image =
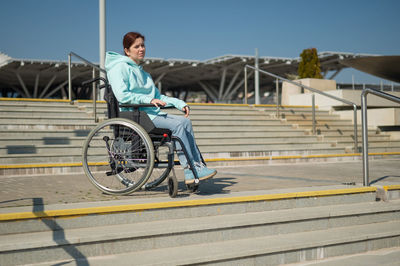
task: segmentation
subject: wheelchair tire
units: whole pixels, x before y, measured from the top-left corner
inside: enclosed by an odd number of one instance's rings
[[[144,189],[146,190],[150,190],[156,187],[162,183],[168,176],[171,170],[170,168],[153,168],[153,172],[149,178],[148,182],[145,184]]]
[[[152,173],[154,165],[154,150],[152,142],[148,134],[141,126],[134,122],[127,119],[119,118],[114,118],[105,121],[96,126],[88,135],[83,146],[82,159],[82,163],[85,174],[94,185],[101,191],[107,194],[120,195],[124,195],[129,194],[139,189],[145,184]]]
[[[173,175],[168,177],[168,189],[169,195],[171,198],[175,198],[177,196],[178,192],[178,182],[175,176]]]

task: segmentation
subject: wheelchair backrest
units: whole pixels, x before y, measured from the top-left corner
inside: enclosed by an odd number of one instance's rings
[[[104,96],[104,100],[106,101],[107,105],[107,114],[109,119],[119,117],[120,111],[118,100],[116,98],[112,90],[111,85],[110,86],[107,82],[106,84]]]
[[[139,111],[139,107],[133,108],[133,111],[120,111],[119,103],[112,90],[112,88],[107,81],[105,88],[104,99],[107,103],[107,113],[109,119],[119,117],[128,119],[133,121],[137,123],[143,127],[147,132],[151,132],[155,127],[151,120],[148,116],[146,112],[142,111]]]

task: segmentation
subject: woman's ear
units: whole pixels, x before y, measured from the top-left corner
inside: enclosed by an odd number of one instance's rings
[[[128,55],[129,50],[126,48],[124,48],[125,55],[129,56]]]

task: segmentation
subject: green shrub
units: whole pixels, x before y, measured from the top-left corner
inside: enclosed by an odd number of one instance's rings
[[[323,78],[321,74],[320,64],[316,48],[310,48],[308,49],[304,49],[300,55],[301,59],[301,60],[298,67],[298,72],[299,78],[314,78],[321,79]]]

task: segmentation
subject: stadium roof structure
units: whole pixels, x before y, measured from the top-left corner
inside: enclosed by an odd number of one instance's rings
[[[204,61],[179,59],[146,58],[143,64],[144,69],[151,74],[155,82],[163,92],[170,91],[176,96],[182,92],[201,91],[205,93],[212,102],[226,102],[243,97],[244,77],[244,65],[255,65],[255,56],[243,55],[225,55]],[[14,59],[0,52],[0,92],[2,96],[32,98],[68,98],[68,61],[63,61],[24,59]],[[319,56],[321,67],[321,71],[325,78],[332,79],[343,69],[349,67],[341,63],[342,60],[376,56],[369,54],[358,54],[339,52],[319,52]],[[286,78],[289,74],[296,75],[300,58],[292,58],[259,56],[259,68]],[[82,88],[81,83],[92,78],[93,68],[85,63],[72,61],[72,75],[73,99],[86,99],[91,98],[91,88]],[[273,78],[260,74],[260,92],[272,91],[275,87]],[[254,80],[253,73],[249,71],[249,90],[254,89],[250,80]]]
[[[370,57],[354,58],[350,58],[344,59],[340,62],[345,65],[359,70],[370,74],[376,76],[392,81],[400,83],[400,56],[368,56]]]

